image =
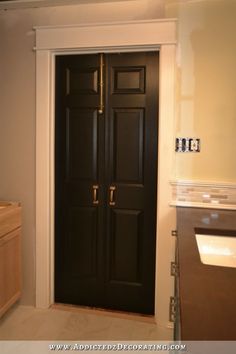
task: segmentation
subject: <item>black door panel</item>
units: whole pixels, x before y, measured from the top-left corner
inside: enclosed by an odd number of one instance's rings
[[[86,55],[58,56],[56,60],[56,109],[55,162],[55,301],[58,302],[153,314],[154,310],[155,276],[156,198],[157,163],[158,91],[158,53],[144,53],[105,54],[104,58],[103,97],[106,109],[102,115],[98,112],[101,96],[101,84],[100,55]]]

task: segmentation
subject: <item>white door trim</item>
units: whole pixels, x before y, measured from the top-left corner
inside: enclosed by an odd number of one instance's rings
[[[165,233],[170,231],[173,226],[173,215],[170,219],[171,212],[169,205],[171,194],[169,183],[172,171],[174,144],[174,92],[175,70],[176,34],[176,19],[166,20],[136,21],[131,22],[65,26],[43,27],[36,27],[36,136],[36,307],[47,308],[54,302],[54,108],[55,56],[59,54],[88,53],[124,51],[139,51],[160,50],[159,123],[158,172],[157,220],[157,253],[156,302],[155,310],[162,322],[168,323],[168,299],[162,295],[171,290],[171,281],[163,278],[169,274],[169,265],[162,269],[162,264],[171,259],[171,242]],[[161,255],[168,250],[165,259]],[[168,214],[170,221],[165,221]]]

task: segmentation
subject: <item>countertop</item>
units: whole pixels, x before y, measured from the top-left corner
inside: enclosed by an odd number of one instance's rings
[[[195,228],[226,230],[236,230],[236,211],[198,208],[191,208],[177,207],[177,214],[178,245],[179,267],[180,275],[179,280],[181,331],[181,340],[236,340],[236,268],[207,265],[201,263],[195,236]]]
[[[0,201],[0,239],[10,232],[16,229],[21,226],[21,204],[18,202],[6,202]]]

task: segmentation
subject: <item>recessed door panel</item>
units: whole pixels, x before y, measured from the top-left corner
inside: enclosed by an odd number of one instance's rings
[[[68,260],[67,265],[67,272],[70,272],[70,275],[77,277],[96,277],[97,261],[97,231],[98,227],[97,222],[97,209],[91,207],[89,208],[83,207],[78,208],[75,207],[68,210],[67,224],[65,237],[65,241],[66,247],[65,252],[71,256],[64,258]]]
[[[145,87],[145,67],[127,67],[124,66],[120,67],[114,67],[113,70],[113,93],[116,94],[125,94],[144,93]]]
[[[113,180],[116,182],[139,183],[141,184],[143,180],[143,159],[144,137],[144,109],[139,109],[128,108],[126,109],[115,109],[113,113],[113,159],[114,163]]]
[[[124,282],[137,285],[141,282],[140,272],[141,268],[141,253],[140,251],[142,234],[143,230],[142,225],[142,212],[140,211],[113,209],[111,213],[111,228],[110,253],[110,282]]]
[[[97,94],[98,92],[98,69],[96,68],[90,68],[82,70],[77,68],[67,68],[66,72],[67,88],[67,94]]]
[[[97,111],[93,109],[67,109],[66,136],[66,141],[67,175],[67,179],[85,179],[96,180],[97,176],[98,140],[98,130]]]

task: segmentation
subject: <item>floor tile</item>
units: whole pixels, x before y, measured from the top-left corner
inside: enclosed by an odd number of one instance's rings
[[[125,340],[129,341],[162,340],[167,340],[171,339],[171,330],[159,327],[154,323],[147,323],[139,321],[127,319],[123,319],[110,316],[96,315],[81,312],[73,312],[55,309],[49,309],[43,310],[32,307],[22,306],[16,305],[0,320],[0,340],[71,340],[76,341],[81,340],[92,341],[90,340],[113,341]]]

